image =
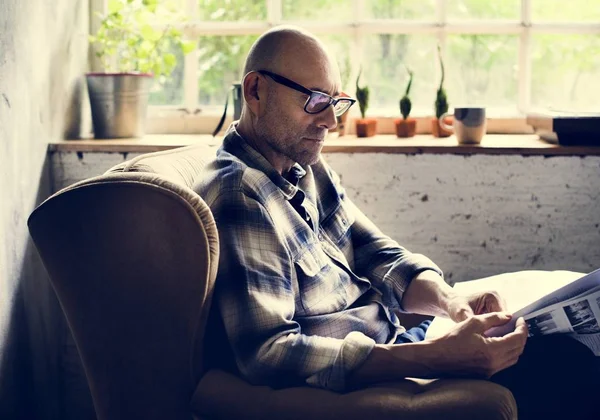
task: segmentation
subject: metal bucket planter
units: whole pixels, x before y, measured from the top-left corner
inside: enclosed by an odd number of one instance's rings
[[[142,137],[144,133],[149,93],[153,79],[151,74],[129,73],[90,73],[86,76],[91,108],[94,132],[95,138],[115,138]]]

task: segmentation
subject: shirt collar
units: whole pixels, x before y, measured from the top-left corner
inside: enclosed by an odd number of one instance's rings
[[[226,133],[223,141],[222,150],[235,156],[241,160],[250,167],[259,170],[267,175],[272,182],[281,190],[284,197],[288,200],[292,199],[298,191],[298,183],[306,174],[306,170],[299,164],[295,162],[288,174],[287,179],[280,174],[273,167],[268,160],[247,142],[239,133],[236,128],[236,124],[232,122]]]

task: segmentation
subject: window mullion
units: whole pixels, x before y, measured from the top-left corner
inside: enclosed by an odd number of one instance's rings
[[[282,0],[265,0],[267,9],[267,21],[270,26],[275,26],[281,23],[282,19]]]
[[[440,46],[442,55],[445,55],[447,36],[447,7],[446,0],[437,0],[436,17],[436,22],[439,28],[437,34],[438,42]],[[437,50],[433,57],[435,61],[434,66],[436,74],[436,80],[439,80],[441,77],[441,70],[438,64]]]
[[[518,63],[518,84],[519,88],[518,103],[518,110],[524,114],[529,110],[531,101],[532,70],[531,43],[531,0],[521,0],[521,27]]]
[[[198,82],[198,52],[197,50],[198,42],[197,38],[194,34],[191,40],[196,43],[196,48],[185,56],[184,61],[184,79],[183,83],[184,95],[184,105],[186,109],[192,111],[198,108],[199,87]],[[190,21],[194,22],[199,18],[199,13],[197,0],[185,0],[186,2],[185,7],[187,16],[190,16]]]
[[[95,34],[99,29],[102,20],[98,13],[103,16],[106,15],[108,8],[108,0],[90,0],[90,10],[91,12],[89,18],[89,30],[90,34]],[[102,67],[101,60],[96,55],[96,47],[92,44],[89,50],[88,61],[89,67],[93,72],[106,71]]]
[[[447,23],[447,7],[446,0],[437,0],[436,19],[436,23],[439,28],[437,36],[438,40],[443,52],[446,45],[446,37],[447,33],[446,29]]]
[[[531,25],[531,32],[534,33],[559,34],[579,34],[600,35],[600,24],[594,23],[589,24],[583,23],[536,23]]]
[[[364,58],[364,36],[363,27],[360,22],[364,19],[365,0],[353,0],[352,4],[353,8],[352,21],[352,41],[350,47],[351,48],[350,57],[354,57],[357,59],[351,60],[351,77],[349,82],[349,86],[343,87],[350,91],[350,86],[353,86],[352,80],[356,80],[362,63]],[[345,92],[351,96],[357,95],[355,91]]]

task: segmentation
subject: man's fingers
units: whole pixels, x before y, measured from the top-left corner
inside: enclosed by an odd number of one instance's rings
[[[509,333],[502,337],[492,337],[488,338],[488,341],[497,347],[503,348],[508,350],[513,349],[523,349],[526,343],[528,335],[527,325],[521,316],[516,323],[515,330]]]
[[[459,310],[456,316],[457,318],[457,322],[461,322],[465,320],[474,316],[474,313],[470,306],[465,306]]]
[[[527,337],[526,335],[516,334],[514,332],[502,337],[493,337],[487,339],[491,346],[498,350],[496,351],[506,352],[511,351],[515,349],[523,349],[525,345]]]
[[[486,308],[489,312],[501,312],[506,311],[506,304],[504,299],[496,292],[490,292],[487,297]]]
[[[506,300],[501,295],[497,295],[498,297],[499,309],[498,311],[502,312],[507,311],[507,307]]]
[[[524,350],[524,343],[523,338],[516,335],[506,340],[506,336],[499,339],[495,338],[488,339],[492,348],[492,357],[494,361],[493,365],[491,367],[491,375],[492,375],[517,363]]]
[[[496,353],[510,353],[514,351],[522,352],[526,344],[527,336],[520,334],[514,334],[512,333],[503,337],[493,337],[487,339],[490,344]]]
[[[506,306],[503,298],[495,291],[485,291],[478,297],[476,306],[475,311],[476,314],[481,314],[495,312],[501,312],[506,310]]]
[[[504,312],[495,312],[479,315],[473,316],[473,326],[477,332],[482,333],[491,328],[494,327],[503,325],[510,321],[512,317],[511,314]]]
[[[524,332],[527,337],[529,333],[528,327],[523,317],[521,317],[517,319],[515,326],[515,331],[519,331]]]
[[[511,352],[506,354],[506,357],[500,362],[496,368],[494,373],[496,373],[509,367],[515,365],[518,361],[522,353],[523,352],[518,350],[514,350]]]

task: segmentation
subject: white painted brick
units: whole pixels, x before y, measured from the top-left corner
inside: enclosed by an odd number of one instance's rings
[[[53,186],[54,191],[57,191],[81,180],[102,174],[107,170],[116,165],[140,155],[140,153],[96,153],[70,152],[66,153],[62,152],[55,152],[50,155],[50,165],[52,174]]]
[[[412,251],[426,254],[439,264],[451,281],[461,281],[509,271],[532,269],[548,270],[565,269],[585,272],[600,267],[600,156],[581,157],[571,156],[552,157],[509,155],[474,155],[470,156],[426,154],[413,155],[364,153],[358,154],[326,153],[327,161],[340,175],[349,196],[384,232]],[[140,154],[102,153],[53,153],[51,160],[55,188],[61,188],[85,178],[101,174],[114,165]]]
[[[412,251],[426,254],[439,264],[452,281],[461,281],[503,272],[527,269],[564,269],[587,271],[600,267],[600,157],[556,157],[507,155],[503,156],[481,155],[465,156],[455,155],[329,154],[325,157],[341,177],[349,196],[384,232]]]

